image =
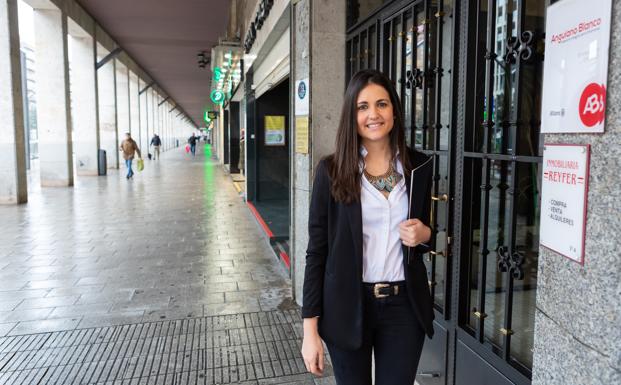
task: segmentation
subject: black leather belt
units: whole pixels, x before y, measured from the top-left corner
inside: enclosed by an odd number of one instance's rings
[[[401,281],[397,282],[391,282],[369,283],[363,283],[366,290],[370,291],[375,298],[385,298],[391,296],[395,296],[405,294],[405,281]]]

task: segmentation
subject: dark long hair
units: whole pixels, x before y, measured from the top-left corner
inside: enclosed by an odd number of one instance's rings
[[[394,119],[394,124],[390,134],[390,144],[393,160],[398,156],[404,168],[404,172],[409,173],[412,168],[405,144],[403,118],[400,100],[393,84],[387,76],[376,70],[367,69],[357,72],[351,79],[346,90],[336,139],[336,149],[334,153],[326,158],[329,174],[332,181],[331,192],[336,202],[351,203],[360,200],[360,189],[361,175],[359,166],[362,159],[360,152],[361,141],[357,129],[357,101],[359,93],[369,84],[375,84],[381,86],[388,92],[393,109]]]

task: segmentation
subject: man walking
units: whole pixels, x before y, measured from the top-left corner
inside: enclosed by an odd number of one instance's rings
[[[190,143],[190,148],[193,156],[195,156],[196,146],[197,142],[197,138],[195,135],[195,133],[192,133],[192,135],[188,140],[189,145]]]
[[[141,159],[141,153],[138,147],[136,142],[132,139],[130,133],[126,133],[125,138],[121,144],[120,149],[123,153],[123,157],[125,160],[127,171],[126,179],[129,179],[133,177],[132,162],[136,152]]]
[[[160,158],[160,153],[161,141],[160,137],[156,134],[155,133],[150,143],[154,148],[154,160]]]

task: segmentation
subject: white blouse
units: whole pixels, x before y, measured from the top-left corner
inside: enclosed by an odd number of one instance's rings
[[[362,230],[363,240],[363,282],[369,283],[403,281],[404,277],[402,244],[399,233],[399,224],[406,220],[408,211],[408,199],[405,181],[403,177],[393,189],[387,198],[370,183],[362,172],[361,185]],[[403,168],[401,162],[397,160],[397,172],[403,175]],[[366,149],[362,148],[361,153],[365,158],[367,154]]]

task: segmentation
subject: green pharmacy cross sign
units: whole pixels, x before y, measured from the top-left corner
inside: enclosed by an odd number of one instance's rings
[[[213,103],[218,104],[223,104],[225,95],[224,94],[222,91],[218,90],[213,90],[210,95],[210,97]]]
[[[214,79],[215,81],[219,81],[222,76],[222,72],[220,68],[219,67],[215,67],[214,70]]]

